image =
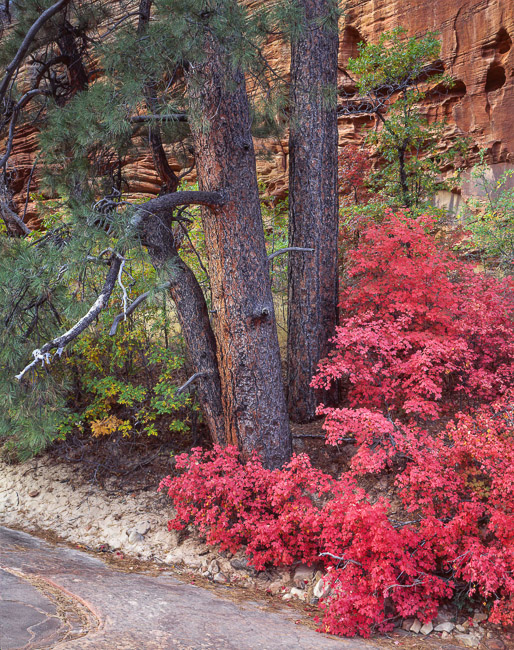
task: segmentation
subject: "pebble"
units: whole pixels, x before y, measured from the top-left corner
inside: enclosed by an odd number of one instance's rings
[[[239,558],[236,557],[231,560],[230,561],[231,566],[236,570],[242,571],[247,569],[248,567],[248,559],[247,557]]]
[[[313,591],[313,596],[316,598],[325,598],[330,593],[331,589],[329,584],[325,584],[325,583],[322,577],[316,584]]]
[[[144,541],[144,539],[143,535],[138,532],[138,531],[134,529],[130,533],[128,537],[128,540],[130,544],[132,544],[139,543]]]
[[[143,536],[147,534],[151,527],[151,523],[147,521],[143,521],[138,524],[135,528],[135,529],[139,534]]]
[[[480,644],[480,636],[473,634],[455,634],[455,639],[460,642],[466,647],[477,648]]]
[[[314,573],[314,569],[306,565],[300,565],[296,568],[293,581],[296,587],[301,588],[305,588],[305,585],[310,582],[313,577]]]
[[[306,595],[304,590],[294,587],[290,590],[290,595],[295,596],[298,598],[303,601],[304,600]]]
[[[418,619],[415,619],[410,628],[409,628],[412,633],[418,634],[420,631],[423,625],[422,624]]]
[[[219,574],[220,572],[220,568],[218,563],[215,559],[213,560],[212,560],[208,568],[208,572],[213,575]]]
[[[213,581],[220,584],[225,584],[225,583],[229,582],[229,580],[227,576],[226,576],[221,572],[219,572],[213,576]]]
[[[491,650],[502,650],[505,648],[505,644],[500,639],[496,638],[491,638],[487,640],[486,644],[488,649]]]
[[[434,628],[436,632],[442,632],[451,633],[455,627],[456,626],[452,623],[448,621],[439,624]]]
[[[423,625],[420,629],[420,633],[424,635],[429,635],[434,629],[432,622],[428,622]]]
[[[28,493],[29,497],[33,498],[37,497],[40,493],[40,491],[38,490],[32,490]]]

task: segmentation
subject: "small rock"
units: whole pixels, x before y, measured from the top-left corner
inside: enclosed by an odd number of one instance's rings
[[[142,522],[141,522],[136,526],[134,530],[136,530],[139,534],[143,536],[147,534],[151,527],[151,525],[148,521],[144,521]]]
[[[450,637],[450,634],[448,632],[444,631],[443,631],[441,635],[441,639],[446,639]]]
[[[467,620],[462,623],[462,627],[466,630],[468,630],[469,629],[471,625],[469,621]]]
[[[219,574],[220,572],[220,568],[218,563],[216,560],[212,560],[208,568],[208,572],[213,575]]]
[[[480,623],[487,620],[488,618],[487,614],[478,611],[474,613],[473,620],[476,623]]]
[[[305,600],[305,591],[301,589],[294,587],[290,590],[290,592],[291,596],[295,596],[301,600]]]
[[[406,618],[408,619],[404,619],[401,626],[404,631],[409,631],[415,620],[416,619],[410,618]]]
[[[451,620],[453,616],[452,612],[451,612],[443,607],[441,607],[438,612],[435,619],[433,621],[435,625]]]
[[[28,494],[29,497],[33,498],[37,497],[40,493],[40,491],[38,490],[31,490]]]
[[[132,544],[139,543],[144,541],[144,539],[143,535],[138,532],[137,530],[133,529],[130,533],[128,537],[128,540],[130,544]]]
[[[421,634],[425,635],[429,635],[434,629],[432,622],[428,622],[421,627],[420,632]]]
[[[305,588],[305,586],[312,578],[314,574],[313,568],[306,565],[301,565],[296,568],[293,581],[297,588]]]
[[[455,627],[456,626],[452,623],[448,621],[439,624],[434,628],[436,632],[442,632],[451,633]]]
[[[246,570],[248,567],[248,558],[244,557],[242,558],[233,558],[230,562],[231,566],[236,570]]]
[[[409,630],[414,633],[417,634],[418,634],[423,626],[423,624],[417,619],[415,619]]]
[[[289,593],[287,593],[282,596],[282,600],[286,601],[290,601],[292,599],[292,595]]]
[[[505,648],[505,644],[500,639],[496,638],[491,638],[487,640],[486,644],[488,649],[491,650],[502,650]]]
[[[456,626],[456,630],[461,633],[465,633],[466,632],[466,628],[462,625],[461,624],[457,624]]]
[[[473,634],[456,634],[455,639],[462,643],[465,647],[476,648],[480,645],[480,638]]]
[[[275,595],[282,592],[284,587],[284,583],[282,580],[278,580],[271,583],[268,588],[270,593],[273,595]]]
[[[229,581],[227,577],[224,573],[219,572],[214,575],[213,580],[215,582],[220,584],[224,584],[228,582]]]
[[[322,577],[316,584],[313,591],[313,596],[316,598],[324,598],[329,594],[331,589],[329,584],[325,584],[325,583]]]

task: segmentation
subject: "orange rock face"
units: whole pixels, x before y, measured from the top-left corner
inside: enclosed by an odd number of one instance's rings
[[[466,163],[473,164],[479,149],[486,149],[488,162],[499,171],[514,166],[514,131],[513,127],[514,101],[514,0],[348,0],[340,26],[340,90],[342,94],[348,84],[345,69],[349,58],[357,55],[359,41],[374,42],[382,32],[398,26],[406,27],[409,36],[422,35],[428,31],[439,31],[442,44],[441,61],[445,69],[457,82],[449,92],[428,94],[426,108],[429,119],[447,121],[445,140],[469,135],[474,146]],[[10,165],[15,171],[12,184],[15,205],[21,215],[25,208],[28,183],[37,147],[37,129],[28,126],[18,129]],[[288,146],[286,140],[257,140],[256,149],[260,153],[257,164],[260,178],[267,186],[272,195],[283,196],[287,189]],[[133,158],[127,161],[124,171],[129,183],[130,193],[156,195],[161,187],[148,147],[140,140]],[[342,116],[339,121],[340,145],[361,141],[364,127],[370,126],[370,119],[363,115],[352,117]],[[273,36],[266,47],[270,64],[286,75],[289,63],[288,45]],[[29,200],[25,218],[28,222],[36,217],[36,204]],[[31,182],[31,192],[38,186],[37,168]],[[247,3],[258,6],[262,0]]]

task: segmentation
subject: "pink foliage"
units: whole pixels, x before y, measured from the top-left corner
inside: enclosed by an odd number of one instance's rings
[[[398,422],[433,420],[447,412],[461,408],[463,400],[475,405],[498,398],[512,383],[514,374],[513,284],[511,278],[501,281],[480,273],[440,247],[434,237],[426,233],[434,222],[429,216],[412,220],[400,213],[392,215],[382,225],[368,225],[361,238],[359,247],[350,254],[349,276],[353,280],[342,294],[341,306],[344,317],[334,339],[335,350],[320,366],[312,385],[318,388],[328,388],[336,379],[346,382],[349,408],[328,408],[321,405],[319,413],[326,416],[327,443],[334,444],[352,434],[362,447],[355,463],[365,468],[366,450],[383,440],[377,458],[368,458],[370,471],[381,469],[390,455],[394,434],[402,428]]]
[[[350,438],[358,447],[349,472],[336,479],[312,467],[307,455],[295,456],[283,469],[266,470],[256,455],[243,463],[234,447],[199,450],[177,457],[177,475],[160,482],[174,502],[176,514],[168,528],[195,527],[208,543],[233,552],[244,547],[251,563],[259,570],[271,565],[323,564],[330,593],[320,602],[324,615],[321,629],[336,634],[369,636],[373,631],[388,632],[399,617],[415,616],[426,623],[434,618],[441,604],[457,591],[486,602],[492,623],[514,624],[514,392],[511,388],[514,369],[514,343],[512,283],[484,276],[441,249],[427,231],[433,223],[427,218],[408,221],[402,214],[390,217],[383,225],[367,227],[349,270],[354,283],[342,295],[343,321],[336,334],[334,352],[321,366],[313,385],[328,388],[335,379],[346,382],[348,398],[345,408],[321,407],[329,445]],[[359,475],[388,468],[395,469],[394,507],[384,498],[372,498],[359,484]]]

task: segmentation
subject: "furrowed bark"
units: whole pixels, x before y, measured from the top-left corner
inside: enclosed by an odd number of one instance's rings
[[[203,117],[208,124],[206,129],[193,119],[191,127],[195,146],[199,185],[205,191],[227,190],[227,201],[224,205],[203,209],[202,213],[213,299],[213,328],[216,337],[227,441],[239,447],[246,458],[255,450],[262,455],[264,464],[270,468],[282,466],[291,457],[292,445],[281,373],[281,364],[272,294],[259,201],[253,142],[250,131],[250,116],[244,74],[222,55],[221,46],[205,31],[206,61],[190,72],[188,82],[192,113]]]
[[[288,276],[288,406],[291,419],[296,422],[303,423],[314,420],[318,401],[317,396],[310,383],[319,362],[329,352],[329,340],[334,335],[337,318],[338,286],[337,248],[338,228],[337,159],[337,118],[335,97],[330,98],[329,93],[335,94],[337,83],[338,34],[336,22],[325,20],[335,9],[334,0],[299,0],[305,14],[304,29],[292,45],[290,104],[291,108],[289,186],[289,247],[314,248],[313,254],[290,252]]]
[[[169,283],[169,293],[176,306],[177,315],[185,341],[190,363],[195,373],[201,374],[195,384],[198,398],[214,444],[226,445],[226,441],[221,394],[221,386],[216,353],[216,342],[210,323],[208,309],[203,292],[193,272],[181,258],[175,245],[172,230],[172,210],[165,207],[166,203],[165,199],[183,194],[177,193],[151,200],[142,207],[151,206],[140,215],[138,226],[142,242],[147,248],[155,268],[163,271]],[[151,204],[159,206],[158,210],[152,209]]]

